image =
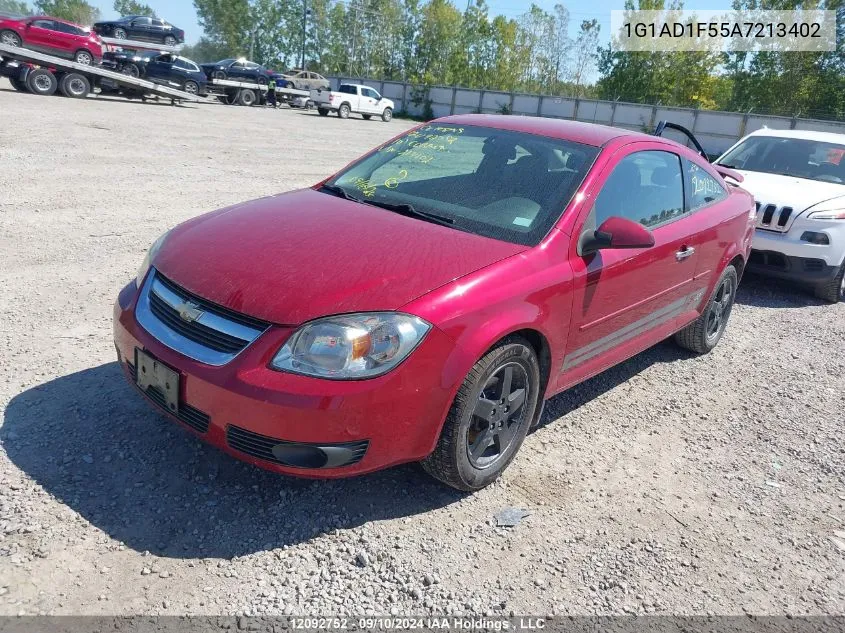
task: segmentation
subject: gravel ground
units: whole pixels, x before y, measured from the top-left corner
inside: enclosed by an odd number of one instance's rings
[[[124,381],[113,358],[111,305],[156,236],[182,220],[228,204],[314,183],[373,145],[411,126],[409,122],[324,119],[310,113],[215,106],[179,107],[101,99],[78,101],[18,94],[2,79],[0,90],[0,371],[0,614],[354,614],[665,613],[844,614],[845,610],[845,304],[825,306],[800,290],[751,276],[744,281],[726,338],[712,355],[694,359],[667,342],[552,400],[543,425],[527,439],[518,458],[498,484],[469,497],[441,487],[413,465],[339,482],[310,482],[279,477],[239,463],[194,439],[151,410]],[[495,527],[494,514],[511,506],[531,513],[513,529]]]

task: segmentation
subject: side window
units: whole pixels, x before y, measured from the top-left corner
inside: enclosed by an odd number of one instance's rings
[[[689,192],[690,202],[690,210],[693,211],[723,199],[727,197],[728,193],[720,183],[697,165],[691,161],[684,160],[686,175],[686,187]]]
[[[132,21],[133,26],[147,26],[151,24],[152,20],[148,17],[139,17]]]
[[[680,157],[670,152],[658,151],[643,151],[633,153],[622,159],[616,166],[605,183],[595,202],[596,226],[600,226],[606,220],[611,217],[622,217],[632,220],[650,228],[660,225],[682,215],[684,211],[683,188]]]
[[[34,27],[36,27],[51,30],[57,30],[54,22],[50,20],[36,20],[32,23]]]
[[[164,21],[160,19],[152,19],[151,22],[153,26],[160,27],[164,27],[165,25]]]

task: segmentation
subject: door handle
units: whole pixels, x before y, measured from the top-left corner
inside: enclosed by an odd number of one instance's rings
[[[691,247],[683,247],[680,251],[676,252],[675,256],[677,261],[682,261],[692,256],[695,252],[695,248]]]

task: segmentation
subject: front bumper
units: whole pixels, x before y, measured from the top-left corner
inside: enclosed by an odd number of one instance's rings
[[[279,473],[318,478],[335,478],[365,473],[405,462],[422,460],[433,450],[457,387],[445,378],[444,368],[456,348],[451,339],[434,327],[419,346],[399,367],[383,376],[361,381],[332,381],[280,372],[268,368],[269,362],[293,330],[274,325],[228,364],[216,367],[195,361],[162,344],[139,325],[134,315],[138,292],[134,281],[122,290],[114,307],[114,334],[119,360],[128,379],[134,384],[135,349],[143,350],[180,374],[179,414],[169,414],[154,389],[144,393],[158,409],[203,440],[244,461]]]
[[[747,270],[764,275],[811,285],[822,285],[835,277],[839,270],[839,266],[828,266],[823,259],[791,256],[775,251],[768,251],[753,249],[747,265]]]

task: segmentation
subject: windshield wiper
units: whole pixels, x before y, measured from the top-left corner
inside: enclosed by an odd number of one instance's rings
[[[342,198],[347,200],[356,202],[361,203],[366,203],[366,201],[351,195],[344,189],[336,185],[328,184],[323,184],[319,189],[325,190]]]
[[[446,226],[451,226],[455,224],[455,220],[451,218],[430,213],[416,209],[413,205],[405,203],[393,203],[371,200],[366,200],[365,203],[399,213],[406,216],[421,219]]]

